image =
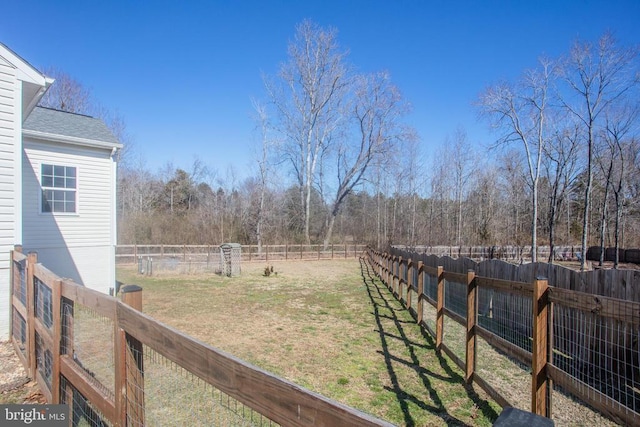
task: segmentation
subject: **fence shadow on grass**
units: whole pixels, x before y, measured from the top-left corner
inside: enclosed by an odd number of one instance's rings
[[[422,327],[420,329],[424,342],[417,342],[407,336],[403,325],[414,323],[399,318],[396,312],[406,310],[397,304],[392,304],[390,300],[396,301],[389,292],[375,276],[367,262],[361,257],[360,261],[362,278],[372,305],[382,349],[378,352],[384,357],[387,369],[392,386],[384,386],[385,389],[395,394],[403,414],[405,425],[410,426],[417,425],[409,409],[409,402],[441,418],[449,425],[466,425],[466,423],[451,414],[432,383],[434,380],[463,385],[469,397],[488,419],[494,420],[499,416],[486,400],[482,399],[470,386],[464,385],[464,380],[462,376],[454,371],[444,357],[436,352],[436,347],[432,337]],[[412,369],[419,377],[428,394],[430,402],[423,398],[407,392],[400,382],[394,364],[400,364],[405,369]],[[433,357],[437,357],[439,365],[446,374],[439,373],[421,365],[417,352],[421,349],[433,350]],[[398,340],[402,342],[409,359],[391,354],[389,347],[390,340]]]

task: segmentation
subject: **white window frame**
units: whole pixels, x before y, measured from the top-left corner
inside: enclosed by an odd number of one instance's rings
[[[47,215],[66,215],[71,216],[78,215],[79,211],[78,200],[78,179],[79,181],[78,172],[79,168],[77,166],[58,163],[46,163],[44,162],[40,164],[40,185],[41,189],[39,199],[40,213]],[[73,193],[74,197],[73,201],[74,211],[55,211],[55,205],[51,205],[51,210],[45,210],[45,192],[54,191],[60,194],[64,194]],[[72,200],[65,195],[60,202],[65,206]],[[67,175],[69,169],[74,169],[75,178]],[[45,174],[45,167],[51,167],[51,173]],[[60,168],[64,168],[61,173]]]

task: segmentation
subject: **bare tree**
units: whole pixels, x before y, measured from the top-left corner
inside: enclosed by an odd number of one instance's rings
[[[335,220],[344,200],[362,180],[369,167],[375,159],[393,153],[393,149],[400,142],[413,138],[412,131],[401,125],[400,118],[407,112],[407,108],[398,89],[391,82],[387,72],[357,77],[354,92],[355,99],[352,110],[355,130],[353,139],[347,134],[337,145],[336,169],[337,179],[337,184],[330,210],[330,216],[324,240],[325,248],[330,242]]]
[[[343,105],[345,89],[349,84],[344,60],[346,53],[341,51],[337,43],[337,31],[331,28],[324,29],[305,19],[296,29],[296,34],[288,49],[289,60],[281,68],[279,75],[281,84],[276,84],[265,79],[265,86],[272,101],[277,110],[278,128],[286,137],[287,143],[285,154],[294,170],[300,193],[300,202],[305,214],[304,232],[306,241],[310,244],[311,197],[314,185],[316,170],[325,150],[328,150],[343,119]]]
[[[523,77],[516,86],[505,83],[497,85],[488,89],[481,95],[480,106],[483,112],[489,116],[493,127],[501,131],[500,144],[520,143],[525,152],[528,169],[528,182],[532,191],[531,205],[532,209],[531,232],[532,261],[536,263],[537,241],[538,197],[538,188],[543,150],[549,139],[549,131],[547,121],[549,93],[550,84],[554,76],[554,64],[546,59],[540,59],[540,69],[526,71]]]
[[[463,243],[462,239],[463,221],[463,201],[466,195],[470,181],[475,171],[474,162],[476,157],[468,140],[466,131],[462,127],[458,127],[455,132],[452,138],[447,137],[445,146],[449,154],[448,158],[452,169],[454,184],[454,196],[456,204],[456,245],[460,247]]]
[[[556,225],[559,220],[560,210],[561,205],[566,199],[567,191],[574,181],[577,167],[577,161],[579,146],[579,140],[580,130],[578,125],[573,126],[569,125],[562,129],[556,131],[553,137],[545,148],[544,164],[543,164],[548,182],[549,190],[547,220],[548,234],[550,250],[549,255],[548,262],[553,264],[554,256],[554,249],[556,237]]]
[[[634,160],[638,152],[638,144],[636,139],[630,134],[637,123],[639,109],[639,105],[626,104],[613,111],[609,110],[605,111],[605,126],[604,139],[608,147],[609,161],[606,177],[607,177],[606,188],[610,188],[614,195],[615,207],[614,236],[615,255],[614,268],[618,268],[619,263],[620,235],[621,220],[623,211],[624,191],[628,184],[629,176],[628,171],[633,168],[633,163],[629,164],[629,160]],[[602,266],[604,251],[604,244],[605,222],[603,218],[600,240],[601,251],[600,264]],[[604,216],[606,211],[606,203],[603,210]]]
[[[584,271],[589,231],[589,217],[594,168],[595,142],[598,129],[602,127],[601,120],[604,112],[614,104],[624,102],[624,98],[638,85],[640,76],[637,71],[638,48],[619,48],[612,34],[608,32],[601,37],[596,45],[588,42],[577,41],[565,59],[562,69],[563,77],[567,87],[566,93],[561,93],[561,103],[583,126],[587,151],[586,168],[586,182],[584,188],[584,197],[581,246],[582,256],[580,268]]]
[[[52,67],[45,70],[44,74],[55,79],[54,84],[51,85],[45,94],[40,100],[39,105],[43,107],[51,108],[69,112],[87,115],[94,115],[95,103],[92,96],[91,91],[73,77],[61,70]]]
[[[265,206],[268,181],[271,170],[271,151],[275,149],[274,141],[269,137],[270,128],[269,119],[266,107],[254,99],[252,102],[255,113],[255,118],[260,134],[260,146],[257,160],[258,168],[258,175],[259,195],[258,208],[255,214],[256,218],[255,231],[258,249],[258,253],[262,253],[263,235],[263,229],[265,214]]]

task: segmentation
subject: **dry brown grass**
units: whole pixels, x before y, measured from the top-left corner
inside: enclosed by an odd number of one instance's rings
[[[462,372],[447,358],[436,355],[432,338],[421,329],[367,267],[352,259],[314,262],[288,261],[273,262],[274,274],[265,277],[265,263],[242,264],[242,276],[230,278],[209,274],[191,275],[163,274],[151,278],[137,275],[134,269],[119,268],[119,281],[143,285],[143,310],[160,320],[218,348],[314,391],[399,425],[491,425],[501,409],[482,392],[463,386]],[[490,360],[512,372],[502,376],[488,374],[492,378],[500,378],[499,389],[519,402],[516,406],[527,409],[530,383],[522,390],[527,373],[495,354],[482,354],[483,375],[494,368]],[[576,419],[573,409],[558,407],[556,425],[580,425],[580,419],[607,422],[589,412],[586,417]],[[455,339],[450,329],[448,340]],[[509,381],[510,375],[519,380]]]

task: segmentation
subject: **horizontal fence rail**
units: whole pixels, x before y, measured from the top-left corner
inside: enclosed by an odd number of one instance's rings
[[[537,277],[527,282],[487,277],[467,268],[469,260],[444,259],[446,265],[429,266],[420,255],[414,253],[414,259],[377,251],[369,248],[365,255],[378,276],[414,317],[435,339],[437,351],[446,353],[465,373],[466,382],[475,382],[503,407],[513,406],[508,397],[492,384],[493,371],[484,368],[486,360],[484,345],[490,345],[531,371],[520,378],[524,387],[530,387],[531,412],[552,418],[554,387],[558,387],[619,423],[636,426],[640,421],[640,303],[551,286],[546,278]]]
[[[37,262],[37,254],[24,255],[14,250],[11,254],[11,295],[12,309],[11,340],[30,377],[36,379],[40,389],[48,402],[70,404],[72,425],[113,426],[177,425],[270,425],[305,426],[318,425],[387,426],[391,424],[319,395],[255,367],[171,328],[142,313],[142,290],[134,285],[120,288],[121,299],[106,295],[61,278]]]
[[[219,272],[224,271],[225,262],[222,245],[151,245],[116,245],[116,264],[138,264],[141,273],[149,273],[154,270],[158,271],[175,270],[182,272],[210,271]],[[283,245],[238,245],[237,254],[239,262],[269,262],[293,260],[322,260],[356,258],[360,256],[366,248],[366,245],[354,244],[333,244],[326,247],[322,245],[285,244]]]

